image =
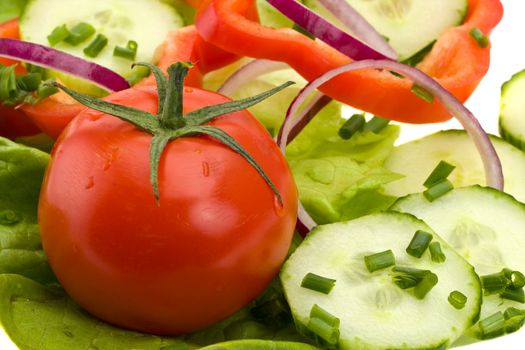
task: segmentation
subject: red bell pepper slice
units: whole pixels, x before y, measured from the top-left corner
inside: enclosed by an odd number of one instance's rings
[[[314,41],[291,29],[278,29],[262,26],[245,15],[254,4],[254,0],[204,0],[197,16],[196,24],[198,32],[205,40],[223,49],[239,55],[286,62],[306,79],[310,81],[329,70],[350,62],[351,59],[320,41]],[[476,27],[488,35],[501,19],[503,14],[503,8],[500,0],[469,0],[469,12],[464,23],[460,26],[448,29],[439,37],[432,50],[417,67],[432,76],[461,101],[465,101],[472,93],[489,68],[490,56],[490,46],[482,49],[469,34],[472,28]],[[394,120],[412,123],[428,123],[449,120],[451,116],[437,99],[432,103],[428,103],[411,92],[412,82],[397,77],[386,71],[367,70],[344,74],[325,84],[320,90],[334,98],[362,110]]]

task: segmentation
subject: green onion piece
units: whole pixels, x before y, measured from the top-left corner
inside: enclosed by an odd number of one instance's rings
[[[46,69],[42,67],[31,64],[26,64],[26,69],[28,73],[39,73],[42,77],[44,79],[46,73]]]
[[[310,312],[310,318],[316,318],[321,320],[330,326],[330,327],[339,328],[340,324],[340,320],[336,317],[316,304],[314,304]]]
[[[524,288],[518,289],[516,289],[506,288],[500,295],[501,298],[514,301],[521,303],[525,303],[525,293],[523,289]]]
[[[525,287],[525,277],[522,272],[516,271],[512,271],[509,278],[510,280],[510,284],[509,288],[514,289],[519,289]]]
[[[395,265],[395,257],[391,249],[383,252],[378,253],[367,256],[364,257],[365,264],[369,272],[371,273],[376,271],[382,269]]]
[[[65,24],[64,25],[58,26],[54,28],[50,35],[47,36],[47,39],[51,47],[53,47],[64,40],[69,37],[70,33]]]
[[[423,192],[423,194],[428,201],[432,202],[442,196],[451,191],[454,187],[452,183],[448,180],[444,180],[434,185]]]
[[[513,317],[520,316],[525,316],[525,310],[521,310],[513,307],[510,307],[506,309],[504,313],[504,318],[507,320]]]
[[[446,179],[455,168],[455,166],[450,164],[447,162],[442,160],[439,163],[426,180],[423,185],[427,188],[430,188],[437,184]]]
[[[83,51],[86,56],[94,58],[97,57],[104,48],[108,43],[108,38],[101,34],[98,34],[95,38]]]
[[[397,266],[392,269],[393,272],[395,272],[403,274],[407,274],[415,277],[421,279],[427,274],[431,272],[429,270],[425,270],[414,268],[401,266]]]
[[[488,339],[496,337],[504,334],[505,330],[505,320],[504,316],[502,312],[498,312],[484,319],[479,322],[479,326],[481,333],[481,339]]]
[[[415,286],[414,290],[414,294],[416,298],[420,299],[424,299],[427,294],[431,291],[438,282],[438,276],[432,272],[428,272],[423,278],[420,282],[420,283]]]
[[[418,85],[414,84],[411,89],[412,93],[413,93],[420,98],[429,103],[432,103],[434,99],[434,95],[422,87]]]
[[[320,307],[316,304],[314,304],[310,312],[310,318],[307,327],[308,329],[328,343],[334,345],[338,342],[340,333],[339,331],[340,321],[339,319]]]
[[[138,47],[138,45],[136,41],[129,40],[131,41],[128,41],[127,46],[125,47],[116,46],[114,49],[113,56],[124,58],[130,60],[134,60],[136,56]]]
[[[81,22],[75,26],[70,30],[70,34],[64,39],[64,41],[74,46],[75,46],[85,41],[95,33],[95,28],[91,25],[85,22]]]
[[[304,276],[301,285],[301,287],[325,294],[329,294],[333,288],[335,284],[336,280],[317,275],[313,273],[309,273]]]
[[[446,261],[446,257],[442,250],[441,245],[439,242],[432,242],[429,246],[429,251],[431,256],[431,260],[434,262],[438,263],[442,263]]]
[[[399,288],[403,289],[407,289],[415,287],[415,286],[421,282],[422,278],[419,278],[413,275],[405,274],[400,274],[402,275],[398,275],[394,276],[394,282]]]
[[[126,78],[130,86],[133,86],[141,81],[141,80],[150,75],[151,71],[150,72],[150,68],[143,66],[135,66],[132,71],[130,75]]]
[[[338,132],[339,136],[343,139],[346,140],[350,139],[355,133],[361,130],[364,126],[366,121],[365,120],[364,114],[354,114],[342,125]]]
[[[432,234],[418,229],[414,235],[410,243],[406,249],[406,252],[410,255],[417,258],[421,258],[421,257],[428,247],[433,238]]]
[[[332,327],[319,318],[310,318],[308,323],[307,328],[316,335],[331,345],[334,345],[338,343],[340,334],[339,328]]]
[[[449,294],[448,300],[449,302],[454,308],[459,310],[464,308],[467,302],[467,296],[466,296],[462,293],[458,291],[454,291]]]
[[[377,134],[383,130],[390,123],[389,119],[376,116],[375,116],[367,122],[364,127],[365,132],[366,131],[370,131]]]
[[[47,83],[53,82],[51,81],[53,80],[48,80],[41,84],[37,91],[38,102],[39,101],[56,93],[60,91],[56,88],[57,87],[47,85]]]
[[[30,73],[25,75],[17,76],[17,84],[18,88],[27,92],[32,92],[38,90],[39,87],[42,81],[42,77],[40,73]]]
[[[485,36],[481,30],[475,27],[471,29],[471,31],[469,33],[472,38],[477,41],[478,46],[482,48],[486,48],[488,46],[489,42],[488,38],[486,35]]]
[[[504,292],[509,285],[510,281],[507,277],[504,271],[495,274],[485,275],[480,277],[482,286],[484,291],[484,295],[490,295]]]

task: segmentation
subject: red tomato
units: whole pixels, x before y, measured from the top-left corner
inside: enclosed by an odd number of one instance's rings
[[[176,334],[194,331],[225,318],[248,303],[263,290],[276,274],[287,253],[296,221],[297,191],[286,161],[265,129],[246,110],[220,117],[209,123],[227,132],[252,155],[280,191],[283,201],[282,207],[268,185],[247,161],[229,148],[206,136],[186,137],[169,142],[161,158],[159,173],[160,205],[156,203],[150,181],[150,135],[117,118],[87,109],[71,122],[56,143],[43,186],[39,208],[39,219],[45,252],[61,284],[74,299],[88,311],[106,321],[127,328],[158,334]],[[157,109],[157,94],[154,88],[145,87],[119,92],[107,98],[112,102],[129,105],[154,113]],[[223,96],[197,89],[186,88],[184,98],[184,112],[228,100]]]

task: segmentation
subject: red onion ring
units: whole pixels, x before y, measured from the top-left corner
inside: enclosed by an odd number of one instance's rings
[[[352,59],[356,60],[371,59],[390,59],[386,55],[370,47],[332,24],[305,6],[293,0],[266,0],[279,11],[313,35]]]
[[[484,131],[479,122],[471,112],[449,92],[433,79],[418,69],[390,60],[364,60],[357,62],[353,62],[331,70],[306,85],[293,101],[288,110],[280,132],[281,136],[278,142],[279,148],[284,152],[292,131],[297,132],[298,125],[302,125],[305,113],[297,114],[298,109],[310,93],[314,92],[317,88],[331,79],[341,74],[352,71],[369,68],[376,69],[384,69],[396,72],[410,79],[440,100],[449,111],[462,125],[472,139],[481,157],[484,167],[487,185],[502,191],[504,183],[500,160],[489,137]],[[314,227],[313,220],[303,208],[298,214],[298,220],[310,229]]]
[[[16,39],[0,38],[0,56],[3,57],[26,62],[47,68],[70,74],[89,81],[110,92],[124,90],[130,87],[126,79],[109,69],[94,63],[55,49],[41,45]]]
[[[398,55],[396,52],[379,32],[358,12],[345,0],[318,0],[320,4],[326,8],[329,11],[349,29],[355,36],[380,52],[389,58],[396,60],[398,59]]]

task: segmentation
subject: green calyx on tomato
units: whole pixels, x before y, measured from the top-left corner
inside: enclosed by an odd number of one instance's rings
[[[237,141],[224,131],[216,127],[202,124],[209,122],[217,117],[245,109],[258,103],[293,84],[293,82],[288,82],[270,90],[249,98],[236,101],[227,102],[200,108],[183,115],[183,82],[192,63],[186,62],[178,62],[168,68],[168,79],[157,66],[147,63],[137,63],[137,65],[149,67],[152,71],[156,79],[158,94],[158,112],[157,116],[139,109],[108,102],[86,95],[78,93],[58,83],[51,83],[50,85],[61,89],[80,103],[92,109],[117,117],[130,123],[153,136],[150,149],[150,180],[156,200],[159,203],[158,175],[160,159],[164,150],[170,141],[183,137],[202,135],[208,135],[238,153],[256,170],[275,194],[280,204],[282,204],[282,198],[277,188],[264,171],[255,160]]]

